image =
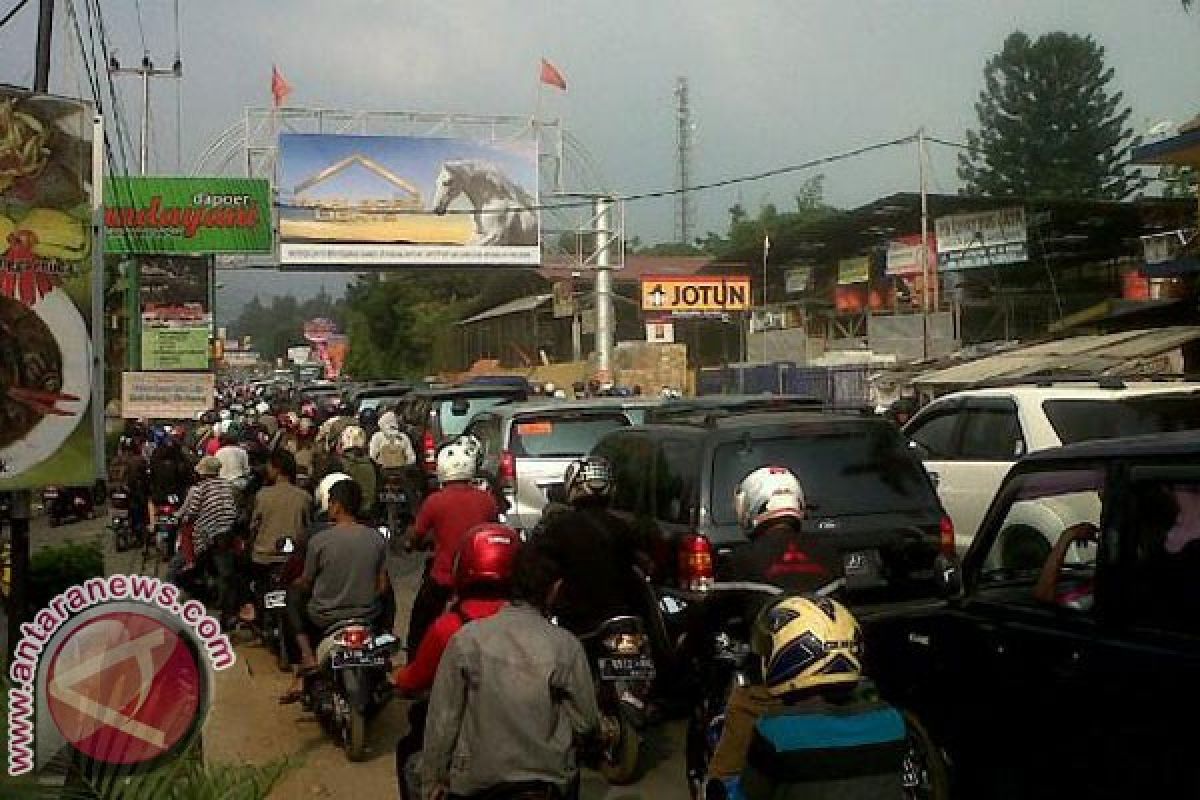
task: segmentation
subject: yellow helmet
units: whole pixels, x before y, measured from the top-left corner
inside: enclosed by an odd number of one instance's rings
[[[858,683],[861,677],[863,646],[861,630],[855,617],[841,604],[829,598],[817,597],[787,596],[774,602],[762,610],[755,623],[752,644],[754,651],[762,659],[765,688],[774,696],[781,697],[799,691],[850,686]]]

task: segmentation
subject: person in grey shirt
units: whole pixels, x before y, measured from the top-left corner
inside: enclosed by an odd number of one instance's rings
[[[310,634],[314,629],[323,630],[340,620],[371,615],[380,612],[380,597],[390,589],[385,566],[386,544],[378,532],[357,522],[354,511],[361,504],[361,488],[352,480],[342,480],[333,484],[329,491],[329,517],[332,525],[308,543],[304,571],[296,586],[311,592],[305,611],[306,620],[297,620],[297,643],[301,652],[301,672],[316,665]]]
[[[565,798],[578,779],[577,746],[597,739],[600,722],[590,669],[582,645],[571,633],[550,623],[545,614],[561,581],[556,564],[536,548],[526,547],[518,554],[513,577],[514,602],[491,617],[470,622],[452,637],[438,668],[430,700],[420,772],[423,796],[430,799],[469,798],[489,790],[504,789],[508,797]]]

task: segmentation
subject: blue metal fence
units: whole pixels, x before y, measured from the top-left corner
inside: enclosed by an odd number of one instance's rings
[[[701,368],[697,381],[697,395],[772,393],[806,395],[818,398],[830,405],[843,406],[866,405],[869,401],[869,368],[865,365],[849,365],[829,367],[799,367],[788,362],[760,365],[732,365],[727,367]]]

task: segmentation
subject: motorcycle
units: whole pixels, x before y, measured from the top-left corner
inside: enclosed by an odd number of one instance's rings
[[[70,487],[48,486],[43,489],[42,500],[50,526],[55,527],[68,520],[77,521],[92,519],[96,516],[94,501],[91,489],[84,487]]]
[[[647,709],[656,674],[656,668],[649,637],[642,619],[636,616],[623,615],[609,619],[593,632],[580,637],[592,667],[598,708],[610,744],[601,755],[598,767],[605,780],[614,785],[627,785],[635,780],[642,765],[641,744],[648,719]]]
[[[394,542],[399,542],[403,533],[413,519],[408,492],[402,474],[395,471],[384,471],[382,477],[382,481],[377,496],[378,507],[383,510],[381,529],[385,527],[387,531],[387,538]]]
[[[305,709],[314,713],[324,729],[344,749],[350,761],[363,761],[367,754],[366,739],[366,724],[392,697],[392,688],[389,680],[390,658],[398,643],[394,635],[378,631],[369,619],[355,618],[338,622],[325,631],[317,648],[318,669],[304,678],[303,703]]]
[[[282,671],[286,671],[292,665],[292,656],[285,630],[287,587],[284,578],[286,563],[282,561],[271,566],[262,585],[256,577],[251,583],[251,590],[256,607],[256,631],[264,645],[275,654],[277,666]],[[281,555],[290,556],[296,551],[295,540],[291,537],[281,537],[275,541],[275,551]]]
[[[127,487],[117,486],[110,490],[110,504],[111,514],[109,526],[113,536],[115,551],[124,552],[134,545],[135,537],[132,525],[131,510],[131,498]]]
[[[166,502],[158,506],[156,517],[154,538],[159,554],[164,561],[169,561],[174,555],[176,549],[180,522],[179,515],[181,507],[181,502],[178,494],[169,494]]]

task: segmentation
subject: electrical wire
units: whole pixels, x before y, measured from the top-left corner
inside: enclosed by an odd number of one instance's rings
[[[15,6],[0,19],[0,28],[2,28],[14,18],[29,2],[29,0],[18,0]]]
[[[143,54],[144,53],[148,53],[146,42],[141,3],[141,0],[135,0],[136,15],[139,34]]]

